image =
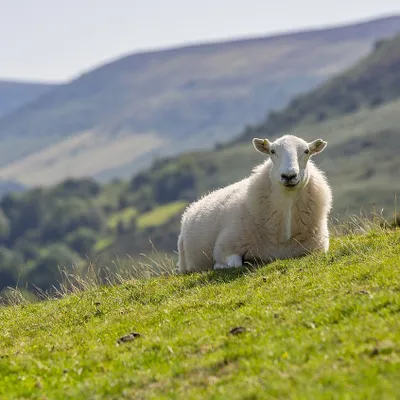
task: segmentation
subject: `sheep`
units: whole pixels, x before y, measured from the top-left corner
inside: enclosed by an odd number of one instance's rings
[[[318,169],[310,158],[324,150],[328,143],[320,138],[309,143],[298,137],[291,135],[285,135],[272,142],[267,139],[254,138],[252,142],[255,149],[269,156],[263,163],[257,166],[247,178],[209,193],[188,206],[183,213],[181,220],[181,229],[178,241],[178,272],[184,273],[214,269],[233,268],[256,262],[267,263],[277,259],[301,257],[314,251],[328,252],[329,246],[328,218],[332,205],[332,192],[324,173]]]

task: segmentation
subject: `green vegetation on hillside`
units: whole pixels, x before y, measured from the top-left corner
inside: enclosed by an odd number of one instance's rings
[[[397,399],[400,395],[400,290],[400,231],[386,232],[375,230],[366,235],[335,238],[328,255],[313,255],[295,260],[278,261],[258,269],[219,271],[183,276],[172,276],[146,280],[131,280],[115,286],[94,287],[82,293],[78,291],[61,299],[0,308],[2,327],[0,331],[0,398],[15,399],[69,398],[146,399],[174,398],[179,399],[292,399],[361,398]],[[132,332],[140,334],[129,341],[117,341]]]
[[[159,251],[172,253],[176,246],[176,233],[179,228],[179,216],[188,201],[182,200],[166,202],[159,197],[161,192],[160,185],[164,188],[167,180],[160,176],[152,181],[152,185],[141,190],[136,190],[137,178],[133,179],[131,184],[124,182],[114,182],[107,185],[101,185],[91,179],[75,180],[71,179],[49,188],[32,189],[23,193],[11,193],[0,200],[0,293],[4,288],[17,286],[35,291],[35,286],[43,290],[53,290],[53,286],[58,287],[62,277],[60,269],[64,269],[70,272],[77,270],[84,273],[95,260],[97,269],[128,256],[132,257],[142,253],[150,253],[154,245]],[[182,191],[177,190],[176,195],[184,199]]]
[[[118,212],[114,213],[109,217],[107,225],[112,229],[115,229],[120,224],[130,223],[131,219],[137,216],[138,212],[134,207],[127,207]]]
[[[179,201],[170,203],[157,207],[152,210],[142,214],[138,219],[137,223],[140,230],[145,228],[159,226],[164,224],[174,216],[179,213],[181,213],[187,204],[186,202],[182,201]]]

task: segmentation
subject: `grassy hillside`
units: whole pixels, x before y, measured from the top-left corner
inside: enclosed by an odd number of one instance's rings
[[[6,81],[4,80],[0,80],[0,118],[14,111],[23,106],[36,100],[40,96],[50,89],[55,87],[56,85],[40,83]]]
[[[195,148],[210,147],[217,142],[232,139],[245,125],[259,122],[269,110],[283,107],[292,96],[310,89],[338,72],[343,70],[368,53],[377,39],[390,36],[400,30],[400,17],[392,17],[337,28],[204,45],[130,55],[95,69],[48,93],[30,105],[0,120],[0,164],[3,168],[1,172],[9,179],[18,180],[26,184],[49,184],[66,177],[93,176],[104,179],[114,176],[127,176],[150,164],[155,157],[170,155]]]
[[[246,132],[235,141],[238,142],[245,142],[252,138],[252,135],[276,135],[283,131],[289,130],[299,125],[304,125],[321,122],[335,117],[353,113],[363,108],[372,108],[394,100],[400,97],[400,34],[391,39],[377,42],[374,51],[351,68],[310,92],[294,97],[284,109],[278,112],[271,112],[266,120],[260,124],[248,128]]]
[[[123,281],[121,285],[91,288],[85,292],[78,291],[59,300],[51,300],[39,303],[0,307],[0,371],[2,379],[0,398],[15,399],[69,398],[144,399],[311,399],[333,398],[370,399],[396,399],[400,397],[400,327],[399,323],[400,301],[400,232],[373,231],[367,235],[335,238],[327,255],[314,255],[295,260],[279,261],[258,269],[219,271],[183,276],[169,276],[152,279]],[[133,331],[141,336],[128,336]]]

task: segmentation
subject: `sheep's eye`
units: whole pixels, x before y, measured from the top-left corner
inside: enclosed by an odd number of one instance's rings
[[[271,154],[275,154],[277,152],[273,149],[271,149],[270,152]]]
[[[305,154],[309,154],[310,150],[308,149],[306,149],[305,152]]]

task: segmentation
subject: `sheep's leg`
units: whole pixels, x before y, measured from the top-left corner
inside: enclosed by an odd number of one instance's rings
[[[219,269],[234,268],[243,266],[243,262],[242,257],[236,254],[229,255],[231,256],[226,257],[225,264],[217,263],[214,265],[214,269]]]
[[[178,265],[178,269],[180,273],[184,273],[187,272],[187,267],[186,262],[182,235],[180,235],[178,239],[178,252],[179,256]]]
[[[230,230],[222,231],[216,241],[214,250],[213,254],[215,263],[214,265],[214,269],[220,269],[241,267],[243,264],[243,260],[241,255],[237,251],[237,246],[234,244],[238,242],[235,234]]]
[[[292,239],[290,243],[285,246],[282,250],[281,254],[278,254],[276,257],[281,259],[288,258],[295,258],[304,256],[310,254],[314,252],[321,252],[326,253],[329,248],[329,234],[327,233],[324,235],[319,235],[311,236],[304,240],[299,240],[300,235],[298,235]]]

